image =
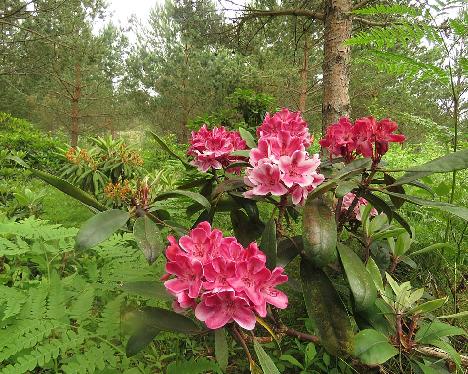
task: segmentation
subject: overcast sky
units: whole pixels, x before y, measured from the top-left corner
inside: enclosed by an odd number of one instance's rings
[[[127,25],[128,18],[134,13],[144,24],[148,16],[150,9],[154,7],[156,4],[160,4],[164,2],[164,0],[108,0],[109,9],[113,14],[112,19],[115,24],[119,24],[123,26]]]

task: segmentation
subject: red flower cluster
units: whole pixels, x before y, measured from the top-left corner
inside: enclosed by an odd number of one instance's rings
[[[192,132],[190,144],[187,154],[194,157],[192,164],[200,170],[205,172],[211,168],[216,169],[220,169],[227,166],[234,161],[239,160],[239,157],[229,155],[233,151],[246,149],[246,144],[237,131],[229,131],[222,127],[216,127],[211,130],[207,129],[206,125],[203,125],[198,132]]]
[[[361,221],[362,219],[361,211],[361,207],[368,205],[368,201],[360,196],[353,210],[353,213],[352,218],[355,218],[356,220]],[[341,208],[341,211],[344,212],[348,210],[352,204],[356,196],[354,193],[350,192],[343,197]],[[370,212],[370,216],[375,216],[379,213],[378,212],[375,208],[372,208]]]
[[[396,142],[400,143],[405,141],[405,136],[400,134],[392,134],[398,129],[398,125],[387,118],[377,122],[373,117],[364,117],[356,120],[353,126],[348,118],[342,117],[337,123],[330,125],[324,138],[319,141],[320,145],[328,149],[331,156],[342,156],[346,162],[352,161],[357,155],[361,154],[365,157],[370,157],[375,162],[379,162],[381,158],[388,150],[389,142]]]
[[[288,278],[283,272],[284,268],[278,267],[271,271],[265,267],[266,257],[254,241],[246,249],[233,237],[223,237],[222,232],[216,229],[212,230],[210,224],[206,221],[201,223],[187,235],[180,238],[178,243],[173,236],[168,237],[170,244],[166,250],[167,263],[166,268],[167,273],[176,277],[165,282],[166,289],[176,297],[173,306],[174,310],[178,311],[189,308],[193,308],[198,319],[205,322],[206,326],[211,329],[217,329],[234,320],[242,327],[249,330],[254,328],[256,321],[255,313],[262,317],[266,317],[266,307],[267,303],[282,309],[287,307],[288,299],[286,295],[275,288],[279,284],[286,282]]]
[[[312,139],[309,133],[307,124],[298,113],[291,112],[286,108],[272,116],[267,114],[264,121],[257,131],[259,137],[258,146],[250,151],[250,163],[253,167],[246,170],[245,184],[252,188],[243,195],[247,197],[262,196],[270,193],[276,197],[291,193],[293,204],[302,204],[307,197],[308,193],[324,181],[324,176],[316,171],[321,162],[317,153],[310,158],[306,148],[310,146]]]

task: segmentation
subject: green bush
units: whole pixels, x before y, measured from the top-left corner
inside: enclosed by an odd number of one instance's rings
[[[37,167],[42,169],[55,170],[59,163],[59,158],[57,154],[61,142],[56,139],[46,135],[29,122],[25,120],[14,117],[7,113],[0,112],[0,150],[2,150],[2,155],[0,155],[0,175],[7,176],[12,176],[9,167],[11,164],[7,162],[6,155],[10,154],[21,157],[22,159],[33,167]]]

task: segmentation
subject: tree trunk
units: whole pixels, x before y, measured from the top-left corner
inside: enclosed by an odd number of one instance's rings
[[[71,120],[70,139],[70,143],[71,147],[76,147],[78,143],[79,129],[79,101],[81,97],[81,66],[77,63],[75,66],[75,75],[74,90],[73,95],[71,99]]]
[[[300,90],[299,107],[299,111],[303,113],[305,112],[308,92],[308,69],[309,49],[308,40],[307,36],[304,36],[303,60],[303,65],[300,74],[300,82],[301,86]]]
[[[352,8],[352,4],[351,0],[325,0],[324,41],[323,82],[322,117],[322,133],[324,133],[327,126],[332,123],[336,122],[340,117],[349,115],[350,110],[349,83],[350,47],[343,43],[351,36],[352,22],[349,14]]]

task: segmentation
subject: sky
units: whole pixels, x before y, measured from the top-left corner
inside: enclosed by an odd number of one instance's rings
[[[165,0],[108,0],[109,9],[113,14],[112,19],[115,24],[124,26],[128,25],[128,20],[132,14],[136,15],[144,24],[148,16],[150,10],[157,4],[162,4]]]

